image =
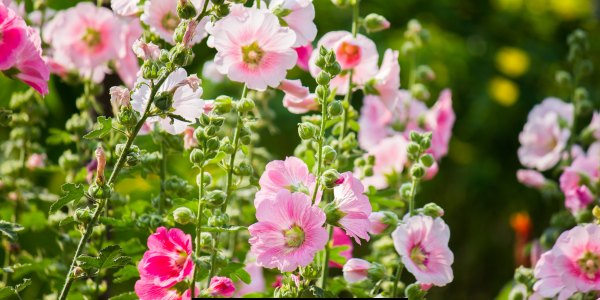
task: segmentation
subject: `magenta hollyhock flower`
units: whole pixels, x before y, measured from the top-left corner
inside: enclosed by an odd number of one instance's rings
[[[539,172],[534,170],[519,169],[516,174],[518,181],[526,186],[533,188],[540,189],[546,184],[547,180],[544,175]]]
[[[296,52],[298,57],[297,66],[301,69],[305,71],[309,71],[309,61],[313,51],[313,47],[311,43],[306,44],[306,45],[294,48]]]
[[[452,129],[456,118],[452,106],[452,97],[450,89],[446,89],[441,92],[437,102],[434,105],[427,113],[425,117],[425,130],[433,132],[432,133],[431,147],[428,152],[432,154],[436,160],[439,160],[447,154],[449,144],[452,134]]]
[[[143,22],[149,26],[151,30],[161,38],[169,43],[174,44],[173,34],[181,21],[177,13],[177,0],[147,0],[144,5],[144,9],[140,19]],[[193,44],[200,42],[206,35],[205,26],[208,22],[208,17],[204,17],[197,25],[194,31],[194,37],[190,43]],[[191,0],[199,15],[203,8],[205,0]]]
[[[119,15],[124,16],[130,16],[135,15],[140,12],[140,8],[138,6],[140,1],[138,0],[111,0],[111,7],[114,12]]]
[[[362,86],[375,76],[378,71],[378,62],[379,56],[374,42],[360,33],[355,39],[350,32],[344,31],[333,31],[325,34],[318,43],[317,49],[322,46],[328,49],[333,49],[336,54],[336,57],[343,71],[354,70],[353,83]],[[338,94],[342,95],[347,92],[349,81],[349,76],[342,73],[331,80],[330,85],[332,89],[336,89]],[[309,65],[310,73],[316,77],[321,70],[315,64],[319,55],[319,51],[314,51],[311,56]]]
[[[235,12],[218,21],[212,26],[208,26],[207,30],[211,35],[208,39],[207,45],[217,50],[215,61],[218,70],[229,77],[233,81],[245,83],[249,88],[262,91],[269,87],[276,88],[286,76],[287,70],[293,68],[297,60],[297,55],[292,47],[296,40],[296,35],[290,28],[281,26],[278,18],[269,11],[243,7],[238,7]]]
[[[373,176],[365,177],[361,182],[366,186],[372,186],[379,190],[388,187],[387,176],[401,173],[407,161],[407,140],[401,135],[395,135],[384,139],[376,146],[369,150],[368,154],[375,156],[375,163],[373,167]]]
[[[267,164],[264,172],[259,180],[260,190],[256,193],[254,203],[257,209],[263,201],[267,199],[274,199],[280,190],[284,189],[293,192],[300,192],[311,196],[316,182],[315,176],[310,173],[306,164],[298,158],[291,156],[282,161],[278,160],[272,161]]]
[[[168,229],[164,227],[158,227],[156,232],[148,237],[147,245],[149,249],[145,252],[141,261],[139,262],[138,267],[142,281],[150,281],[153,285],[163,287],[171,287],[175,284],[182,281],[191,276],[194,268],[192,257],[192,239],[190,235],[186,235],[183,231],[177,228]]]
[[[567,144],[570,134],[570,127],[573,121],[573,112],[574,106],[570,103],[566,103],[556,98],[547,98],[542,103],[535,106],[529,113],[527,122],[519,136],[521,146],[518,150],[519,161],[525,166],[530,168],[534,168],[540,171],[545,171],[555,166],[561,159],[561,155]]]
[[[6,70],[13,67],[15,65],[17,56],[20,51],[24,46],[27,40],[27,29],[25,22],[12,10],[7,7],[2,3],[0,3],[0,47],[3,51],[0,51],[0,70]]]
[[[454,260],[454,256],[448,246],[450,231],[448,227],[441,218],[433,218],[429,216],[417,215],[412,217],[407,215],[392,234],[395,248],[398,253],[401,257],[402,262],[408,271],[414,275],[418,282],[425,284],[432,284],[438,286],[444,286],[453,280],[453,274],[451,266]]]
[[[355,258],[351,258],[353,259],[348,260],[344,266],[342,270],[344,279],[349,283],[355,283],[364,280],[368,278],[368,272],[371,265],[368,261],[361,259]]]
[[[354,239],[360,245],[360,238],[369,241],[370,237],[368,232],[370,225],[369,217],[372,211],[371,205],[367,196],[364,195],[364,188],[360,180],[354,177],[351,171],[340,174],[339,184],[334,189],[334,200],[324,209],[327,213],[329,224],[334,223],[346,231],[346,234]]]
[[[600,157],[592,154],[593,153],[588,153],[587,155],[583,154],[576,157],[570,166],[566,167],[559,179],[561,191],[565,194],[565,206],[574,214],[587,207],[595,198],[594,194],[584,182],[586,181],[594,187],[600,180]],[[593,151],[593,146],[589,149]]]
[[[171,134],[181,134],[187,127],[195,122],[195,119],[202,115],[204,106],[204,101],[200,98],[203,91],[199,86],[199,79],[194,75],[188,76],[185,69],[179,68],[168,76],[164,83],[159,87],[158,92],[174,92],[173,97],[173,113],[183,117],[186,121],[168,118],[169,117],[162,118],[158,116],[149,118],[150,123],[158,122],[163,130]],[[141,84],[137,90],[133,93],[131,102],[133,109],[143,114],[150,98],[151,90],[148,84]],[[148,82],[144,78],[137,82]]]
[[[314,5],[312,0],[274,0],[269,3],[269,9],[276,14],[280,13],[284,14],[280,18],[285,22],[286,26],[293,30],[296,35],[296,43],[292,46],[296,48],[310,43],[314,40],[317,34],[317,28],[314,23],[315,13]]]
[[[346,258],[347,260],[352,258],[352,254],[354,246],[352,240],[342,229],[338,227],[334,227],[333,232],[331,245],[334,247],[337,246],[348,246],[348,249],[340,252],[339,253],[341,256]],[[344,266],[337,263],[331,260],[330,259],[329,266],[332,268],[341,268]]]
[[[210,279],[210,284],[208,290],[209,294],[214,297],[224,297],[228,298],[232,296],[235,292],[236,288],[232,280],[227,277],[222,277],[216,276]]]
[[[256,210],[256,217],[258,222],[249,227],[251,251],[257,258],[257,264],[266,268],[277,268],[283,272],[291,272],[300,267],[306,266],[312,262],[316,253],[324,248],[329,238],[327,231],[323,226],[327,218],[321,209],[312,205],[310,197],[303,193],[292,193],[285,189],[281,189],[274,198],[265,198],[258,206]]]
[[[154,280],[151,280],[142,278],[135,283],[134,289],[136,294],[140,300],[191,300],[191,295],[190,288],[182,292],[175,287],[174,284],[170,286],[163,286],[156,284]],[[200,289],[196,289],[196,296],[198,293]]]
[[[390,110],[395,107],[398,101],[400,84],[400,66],[398,60],[398,51],[387,49],[385,52],[381,66],[378,72],[373,79],[373,87],[379,97]]]

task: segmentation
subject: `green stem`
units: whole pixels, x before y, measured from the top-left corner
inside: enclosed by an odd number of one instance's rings
[[[10,244],[8,241],[4,241],[4,248],[5,252],[4,263],[4,267],[8,267],[10,264]],[[3,277],[2,281],[4,282],[4,286],[8,286],[8,272],[3,272]]]
[[[318,153],[317,172],[316,177],[317,179],[312,196],[312,203],[315,203],[321,179],[322,172],[323,156],[323,145],[325,133],[325,128],[327,120],[327,99],[321,99],[321,119],[320,130],[318,138]]]
[[[409,197],[409,212],[410,216],[413,216],[415,213],[415,201],[417,189],[417,186],[419,182],[419,179],[414,177],[413,177],[412,181],[411,186]]]
[[[320,284],[322,289],[325,290],[326,288],[328,276],[329,266],[330,248],[330,244],[329,241],[326,245],[325,250],[324,260],[322,262],[322,272],[320,280]],[[329,225],[327,225],[329,237],[329,240],[331,240],[333,233],[333,226]]]
[[[397,294],[398,290],[398,286],[399,280],[403,271],[404,267],[405,266],[401,263],[397,266],[396,273],[394,279],[394,283],[392,289],[392,298],[397,298],[398,296]]]
[[[204,167],[203,162],[200,166],[200,170],[199,175],[200,173],[199,195],[198,206],[196,218],[196,229],[195,252],[195,259],[199,259],[201,252],[201,228],[202,216],[204,207],[202,200],[204,193]],[[197,278],[198,271],[199,268],[197,264],[194,269],[193,278],[190,286],[191,292],[191,298],[195,298],[195,285]]]
[[[166,177],[167,159],[166,155],[164,138],[165,137],[161,136],[160,149],[161,154],[160,177],[160,193],[158,207],[158,211],[159,215],[162,214],[163,208],[163,206],[166,201]]]

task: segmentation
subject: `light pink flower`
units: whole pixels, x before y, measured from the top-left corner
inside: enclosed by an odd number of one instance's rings
[[[266,283],[265,278],[263,272],[263,268],[258,265],[257,265],[255,261],[246,263],[245,271],[250,275],[251,279],[250,284],[246,284],[242,282],[238,282],[236,290],[234,297],[239,298],[243,297],[245,295],[255,293],[260,293],[266,291]]]
[[[27,31],[25,22],[12,10],[6,7],[4,4],[0,3],[0,36],[2,37],[0,40],[0,47],[3,51],[0,51],[0,70],[6,70],[13,67],[15,65],[17,57],[20,51],[24,46],[27,40]]]
[[[117,107],[126,106],[130,105],[130,92],[128,88],[120,86],[114,86],[109,89],[110,99],[111,97],[111,103],[113,103],[113,105]]]
[[[564,169],[564,171],[559,179],[561,191],[565,194],[565,205],[572,213],[576,213],[581,210],[587,207],[595,198],[592,192],[584,183],[586,181],[594,187],[600,180],[600,157],[592,155],[578,155],[569,167]]]
[[[379,145],[381,141],[387,137],[390,133],[388,127],[392,122],[392,114],[386,107],[379,97],[371,95],[364,96],[364,101],[359,119],[360,129],[358,133],[358,138],[359,144],[363,149],[368,150],[372,149]]]
[[[353,82],[360,86],[364,84],[375,76],[378,70],[378,60],[379,58],[375,43],[363,35],[359,34],[354,38],[350,32],[344,31],[333,31],[325,34],[318,43],[317,49],[322,46],[328,49],[333,49],[340,64],[343,71],[354,70]],[[347,92],[349,81],[349,76],[340,74],[331,80],[330,85],[332,89],[336,89],[337,94],[341,95]],[[309,65],[310,73],[316,77],[320,70],[315,63],[319,55],[319,51],[314,51],[311,56]]]
[[[143,12],[141,16],[141,21],[148,25],[153,32],[169,43],[174,44],[173,33],[181,21],[177,13],[177,0],[147,0],[144,5]],[[194,31],[194,37],[191,41],[191,45],[200,42],[205,36],[205,26],[209,20],[205,16],[196,27]],[[204,5],[204,0],[191,0],[199,15]]]
[[[189,78],[185,69],[179,68],[168,76],[165,81],[158,90],[159,93],[174,90],[173,101],[174,114],[181,116],[190,122],[178,120],[171,120],[170,118],[152,117],[147,120],[150,122],[159,122],[163,130],[171,134],[181,134],[187,126],[195,122],[195,119],[199,117],[203,112],[204,103],[201,98],[202,90],[200,87],[195,92],[192,85],[188,84]],[[151,90],[148,84],[143,84],[133,93],[131,103],[133,108],[141,114],[143,114],[150,97]],[[148,80],[140,79],[146,82]]]
[[[31,154],[26,163],[27,168],[31,170],[39,168],[43,168],[45,166],[45,162],[47,158],[47,157],[45,153],[39,154],[40,153],[38,153]]]
[[[369,217],[370,224],[369,231],[372,234],[380,234],[384,232],[389,226],[385,221],[386,217],[387,218],[384,212],[372,212]]]
[[[351,258],[353,259],[349,259],[343,267],[343,275],[345,280],[349,283],[355,283],[367,279],[368,277],[369,268],[370,268],[372,264],[365,260],[356,258]]]
[[[346,258],[347,260],[352,258],[352,252],[354,247],[352,240],[342,229],[338,227],[334,227],[333,232],[331,245],[334,247],[339,246],[347,246],[349,249],[339,252],[341,256]],[[341,268],[344,266],[330,260],[329,265],[332,268]]]
[[[164,227],[159,227],[155,233],[149,236],[147,243],[148,249],[139,263],[138,268],[142,280],[151,281],[154,285],[162,287],[170,287],[192,275],[194,267],[192,259],[192,241],[191,236],[186,234],[178,228],[173,228],[168,230]]]
[[[230,15],[218,21],[207,29],[211,35],[208,40],[208,46],[213,47],[218,51],[215,60],[218,69],[222,74],[226,74],[233,81],[246,83],[249,88],[264,91],[268,86],[276,88],[286,76],[287,70],[292,68],[297,62],[297,54],[292,48],[296,40],[296,36],[293,31],[286,27],[281,26],[277,17],[268,11],[251,8],[240,8],[241,12]]]
[[[327,231],[323,226],[327,217],[318,207],[311,204],[311,200],[305,193],[293,193],[282,188],[277,194],[275,198],[266,198],[257,206],[256,215],[258,222],[249,227],[251,251],[257,258],[258,265],[268,268],[277,268],[283,272],[291,272],[299,267],[306,266],[312,262],[316,253],[324,248],[329,239]]]
[[[117,14],[124,16],[131,16],[137,14],[140,10],[138,6],[139,2],[139,0],[111,0],[111,7],[113,11]]]
[[[381,66],[374,78],[374,84],[373,88],[377,91],[379,98],[385,103],[386,107],[391,108],[395,107],[399,96],[400,80],[400,66],[398,60],[398,51],[387,49],[385,52]]]
[[[443,286],[449,283],[453,280],[453,274],[451,266],[454,260],[454,257],[448,246],[450,231],[448,227],[440,217],[434,219],[429,216],[417,215],[411,217],[407,215],[402,222],[392,234],[396,250],[401,257],[402,262],[408,271],[414,275],[418,282],[425,284],[432,284],[438,286]]]
[[[294,48],[296,52],[298,57],[297,66],[301,69],[305,71],[309,71],[309,61],[313,51],[313,47],[311,43],[306,44],[306,45]]]
[[[259,180],[260,190],[256,193],[254,203],[255,207],[258,208],[262,202],[268,199],[274,199],[280,190],[287,190],[293,192],[300,192],[311,196],[316,182],[315,176],[310,173],[306,164],[297,157],[287,157],[284,161],[278,160],[272,161],[267,164],[264,172]]]
[[[341,183],[334,188],[334,199],[326,210],[329,215],[335,216],[335,220],[330,221],[336,222],[341,228],[345,230],[347,235],[354,238],[359,245],[361,244],[360,239],[371,240],[368,231],[370,224],[369,217],[372,211],[371,205],[367,196],[364,195],[364,188],[360,180],[354,177],[351,171],[340,174],[340,179]]]
[[[300,80],[296,79],[297,80],[283,80],[278,88],[286,93],[283,99],[283,105],[292,113],[297,114],[301,114],[306,113],[312,110],[318,110],[320,106],[319,105],[314,94],[310,94],[309,88],[303,86]]]
[[[555,259],[553,251],[546,251],[537,263],[534,270],[534,275],[537,280],[532,289],[542,298],[552,298],[558,295],[558,299],[568,299],[571,295],[575,293],[575,289],[567,289],[561,279],[561,274],[556,267]]]
[[[519,170],[518,170],[516,174],[518,181],[526,186],[533,188],[540,189],[544,186],[547,180],[544,176],[543,174],[534,170],[521,169]]]
[[[600,113],[598,112],[594,112],[593,115],[590,125],[589,124],[588,129],[592,131],[592,133],[593,137],[597,140],[600,140]]]
[[[521,146],[518,151],[519,160],[524,166],[542,171],[546,171],[554,166],[560,161],[562,152],[566,146],[568,140],[571,133],[569,128],[573,121],[573,105],[562,101],[556,98],[547,98],[542,103],[535,106],[528,115],[528,120],[519,136]]]
[[[132,49],[137,57],[143,60],[155,60],[159,59],[160,55],[160,48],[152,42],[147,43],[140,39],[137,39],[133,44]]]
[[[140,22],[137,18],[131,18],[127,24],[123,26],[122,35],[122,43],[118,58],[115,62],[115,67],[118,74],[127,87],[133,88],[138,76],[140,69],[137,57],[132,48],[135,42],[139,39],[143,32]]]
[[[207,61],[206,61],[202,69],[202,77],[211,81],[211,82],[218,83],[222,82],[224,79],[224,75],[219,72],[215,63],[213,60],[209,60]]]
[[[233,295],[236,289],[234,284],[232,280],[227,277],[222,277],[216,276],[211,278],[210,284],[208,290],[209,294],[214,297],[224,297],[229,298]]]
[[[191,294],[189,289],[182,294],[178,290],[174,285],[168,286],[164,286],[158,285],[152,280],[143,278],[137,281],[136,281],[134,289],[136,294],[140,300],[191,300]]]
[[[431,147],[429,151],[438,161],[447,154],[449,144],[452,134],[452,130],[455,120],[455,114],[452,107],[452,100],[451,91],[445,88],[441,93],[437,102],[427,113],[425,117],[425,130],[433,132],[432,133]]]
[[[285,16],[281,17],[285,24],[295,32],[296,36],[296,40],[293,47],[299,47],[311,43],[315,38],[317,34],[317,28],[314,23],[315,13],[314,5],[312,0],[272,0],[269,5],[269,9],[275,13],[277,10],[281,11],[285,11]]]
[[[373,168],[373,176],[364,178],[362,181],[365,186],[372,186],[379,190],[388,187],[386,175],[392,175],[401,173],[407,161],[407,151],[406,153],[407,141],[402,135],[396,135],[384,139],[367,153],[375,157],[375,164]]]
[[[198,147],[198,142],[196,138],[194,133],[195,129],[193,127],[189,126],[187,127],[186,127],[183,133],[183,135],[184,149],[188,150],[194,147]]]

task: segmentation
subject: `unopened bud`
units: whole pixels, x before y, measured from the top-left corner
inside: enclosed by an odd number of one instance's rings
[[[158,93],[155,97],[154,101],[154,105],[160,110],[164,112],[166,112],[170,110],[173,103],[173,93],[169,91],[165,91]]]
[[[389,28],[390,26],[390,22],[382,16],[377,14],[372,13],[368,15],[367,15],[364,20],[364,27],[366,28],[367,32],[376,32],[384,30]]]
[[[99,144],[95,152],[96,159],[97,163],[97,169],[96,176],[97,174],[96,183],[100,185],[104,185],[105,179],[104,174],[106,163],[106,155],[103,148],[101,144]]]
[[[325,171],[322,175],[322,182],[325,187],[329,189],[333,188],[339,184],[340,174],[337,170],[333,169],[330,169]]]
[[[242,113],[248,112],[252,111],[255,107],[255,104],[253,100],[249,98],[241,98],[237,104],[237,110]]]
[[[301,139],[306,140],[312,139],[317,133],[320,129],[315,125],[311,123],[307,122],[303,122],[302,124],[301,122],[298,128],[298,132]]]
[[[177,4],[177,10],[178,16],[182,19],[190,19],[196,16],[197,12],[194,5],[193,4],[190,0],[179,0]]]
[[[224,192],[220,190],[215,190],[208,193],[208,194],[203,197],[203,201],[207,203],[209,205],[213,207],[218,207],[222,206],[225,202],[227,197],[225,193],[226,192]]]
[[[342,104],[339,100],[335,100],[328,105],[328,112],[330,116],[335,117],[341,115],[344,111],[343,105]]]
[[[190,209],[186,207],[179,207],[173,211],[173,216],[175,221],[179,224],[183,225],[194,222],[195,216],[193,212]]]
[[[421,178],[425,175],[425,171],[424,167],[420,164],[417,163],[412,166],[410,172],[411,170],[411,175],[415,178]]]
[[[427,203],[422,209],[423,214],[429,216],[433,218],[441,217],[444,215],[444,211],[441,207],[434,203]]]

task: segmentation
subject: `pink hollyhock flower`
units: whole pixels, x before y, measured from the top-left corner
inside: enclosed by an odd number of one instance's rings
[[[112,104],[118,108],[122,106],[126,106],[130,105],[130,90],[124,87],[120,86],[114,86],[109,89],[110,99]]]
[[[307,87],[303,86],[301,80],[298,79],[292,80],[283,79],[277,88],[284,92],[297,98],[302,98],[306,97],[310,94],[310,90]]]
[[[213,60],[209,60],[207,61],[206,61],[202,69],[202,77],[211,81],[211,82],[218,83],[222,82],[224,79],[224,75],[219,72],[215,63]]]
[[[358,133],[358,138],[359,144],[363,149],[368,150],[372,149],[378,146],[382,140],[386,138],[391,131],[387,128],[392,122],[392,114],[386,107],[379,97],[371,95],[364,96],[364,103],[361,109],[359,120],[360,129]]]
[[[343,275],[345,280],[349,283],[355,283],[364,280],[368,278],[368,272],[372,264],[365,260],[356,258],[352,258],[346,262],[346,263],[343,267]]]
[[[239,298],[243,297],[245,295],[255,293],[260,293],[266,291],[266,283],[263,272],[263,268],[256,264],[256,262],[251,262],[246,264],[245,270],[250,276],[252,280],[250,284],[246,284],[242,282],[238,282],[238,283],[234,297]]]
[[[407,151],[406,153],[407,141],[402,135],[396,135],[384,139],[367,153],[375,157],[375,164],[373,168],[373,176],[364,178],[362,181],[365,186],[372,186],[379,190],[388,187],[386,175],[392,175],[401,173],[407,161]]]
[[[593,115],[590,125],[589,124],[588,129],[592,131],[592,133],[593,137],[597,140],[600,140],[600,113],[598,112],[594,112]]]
[[[175,30],[181,21],[177,13],[177,1],[173,0],[147,0],[144,5],[144,11],[141,17],[141,21],[150,26],[150,29],[164,40],[174,45],[173,35]],[[192,40],[192,45],[199,42],[205,37],[205,26],[208,22],[208,18],[204,17],[197,25],[194,32],[194,37]],[[203,8],[205,0],[193,0],[192,2],[199,14]]]
[[[46,95],[48,92],[48,82],[50,74],[49,68],[42,56],[41,42],[38,30],[27,26],[27,41],[17,55],[14,70],[10,71],[11,75],[22,81],[33,88],[42,95]]]
[[[138,39],[133,43],[132,50],[137,57],[143,60],[155,60],[159,59],[160,55],[160,48],[152,42],[147,43],[140,39]]]
[[[293,31],[286,27],[281,26],[277,17],[268,11],[260,10],[253,8],[240,8],[240,12],[228,16],[218,21],[211,27],[206,28],[210,34],[207,44],[217,50],[215,61],[218,70],[229,77],[233,81],[245,83],[249,88],[264,91],[268,86],[276,88],[286,76],[287,70],[292,68],[297,62],[297,54],[292,48],[296,40],[296,36]]]
[[[384,55],[381,67],[373,80],[373,89],[388,108],[393,109],[396,105],[396,101],[398,100],[400,84],[400,66],[398,60],[398,51],[387,49]]]
[[[369,217],[370,224],[369,231],[372,234],[380,234],[384,232],[389,226],[385,221],[387,217],[386,216],[384,212],[372,212]]]
[[[334,227],[331,245],[334,247],[337,246],[348,246],[348,249],[340,252],[339,254],[347,259],[347,260],[352,258],[353,244],[351,238],[346,235],[342,229],[338,227]],[[330,260],[329,265],[332,268],[341,268],[344,266]]]
[[[317,206],[313,206],[309,197],[303,193],[293,193],[282,188],[277,194],[275,198],[266,198],[257,206],[256,215],[258,222],[249,227],[251,251],[257,258],[257,264],[267,268],[277,268],[282,272],[291,272],[299,267],[306,266],[312,262],[316,253],[324,248],[329,238],[327,231],[323,226],[327,217]]]
[[[312,0],[274,0],[269,3],[269,8],[274,14],[279,16],[285,22],[286,26],[293,30],[296,35],[296,40],[293,47],[299,47],[311,43],[315,38],[317,34],[317,28],[314,23],[315,13],[314,5]]]
[[[39,154],[37,153],[33,153],[28,159],[26,163],[26,167],[31,170],[37,169],[38,168],[42,168],[45,166],[45,162],[47,158],[47,157],[45,153]]]
[[[392,234],[395,248],[398,253],[401,257],[402,262],[408,271],[414,275],[418,282],[425,284],[432,284],[438,286],[444,286],[453,280],[453,274],[451,266],[454,260],[454,256],[448,246],[450,231],[448,227],[441,218],[433,218],[429,216],[417,215],[412,217],[407,215],[402,222]]]
[[[436,176],[439,171],[439,165],[435,160],[431,167],[427,168],[426,169],[425,176],[424,174],[423,180],[431,180]]]
[[[552,298],[558,295],[558,299],[567,299],[577,291],[566,287],[562,280],[560,271],[557,268],[553,251],[546,251],[541,257],[537,263],[534,270],[534,275],[537,280],[532,289],[542,298]]]
[[[138,266],[142,281],[149,281],[154,285],[162,287],[171,287],[175,284],[184,280],[192,274],[194,267],[192,259],[192,240],[191,236],[186,234],[178,228],[173,228],[168,230],[164,227],[159,227],[155,233],[149,236],[147,243],[149,250],[145,252],[143,257]]]
[[[572,164],[569,167],[565,168],[563,173],[559,179],[561,191],[565,194],[565,205],[573,214],[585,208],[595,199],[594,195],[588,187],[584,183],[584,179],[590,184],[594,186],[600,181],[600,157],[591,155],[581,155],[576,157]]]
[[[360,239],[371,240],[368,231],[370,224],[369,217],[372,211],[371,205],[367,196],[364,195],[364,188],[360,180],[354,177],[351,171],[340,174],[340,184],[334,187],[334,199],[325,209],[330,224],[335,223],[345,230],[347,235],[354,238],[359,245],[361,244]]]
[[[183,133],[183,135],[184,149],[188,150],[190,149],[198,146],[198,142],[196,138],[194,133],[195,129],[193,127],[189,126],[187,127],[186,127]]]
[[[202,94],[202,89],[198,86],[197,78],[193,75],[188,77],[187,73],[184,68],[179,68],[168,76],[165,81],[158,90],[158,92],[173,92],[173,102],[174,114],[181,116],[190,122],[168,118],[169,117],[162,118],[158,116],[149,118],[149,123],[158,122],[163,130],[171,134],[180,134],[203,113],[203,100],[200,98]],[[137,90],[133,93],[131,103],[133,108],[141,114],[143,114],[145,110],[151,94],[151,90],[148,84],[141,84]]]
[[[561,155],[566,145],[571,133],[569,128],[573,121],[573,105],[562,101],[556,98],[547,98],[542,103],[535,106],[528,115],[528,120],[519,136],[521,146],[518,151],[519,160],[524,166],[542,171],[546,171],[556,165],[561,159]]]
[[[322,46],[328,49],[333,49],[336,54],[336,57],[343,71],[354,70],[353,82],[359,86],[364,84],[374,77],[378,71],[378,60],[379,58],[375,43],[363,35],[359,34],[354,38],[350,32],[344,31],[333,31],[324,35],[318,43],[317,49]],[[349,81],[349,76],[340,74],[331,80],[330,84],[331,88],[337,90],[337,94],[342,95],[347,92]],[[320,70],[315,63],[320,51],[314,51],[311,56],[309,65],[310,73],[316,77]]]
[[[26,43],[27,39],[27,28],[25,22],[12,10],[6,7],[4,4],[0,3],[0,36],[2,37],[0,40],[0,47],[3,51],[0,51],[0,70],[6,70],[13,67],[16,63],[17,56]]]
[[[136,281],[134,289],[136,294],[140,300],[191,300],[191,294],[189,289],[182,293],[178,289],[174,284],[170,286],[163,286],[156,284],[156,282],[152,280],[142,278],[142,279]]]
[[[544,176],[543,174],[534,170],[521,169],[519,170],[518,170],[516,174],[518,181],[526,186],[533,188],[540,189],[544,186],[547,180]]]
[[[297,66],[301,69],[305,71],[309,71],[309,61],[313,51],[313,47],[311,43],[306,44],[306,45],[294,48],[296,52],[298,57]]]
[[[437,160],[439,160],[448,153],[448,147],[452,134],[452,130],[455,120],[455,114],[452,107],[452,100],[451,91],[445,88],[441,93],[437,102],[427,113],[425,119],[425,129],[432,132],[431,147],[429,151]]]
[[[111,0],[111,7],[114,12],[119,15],[124,16],[130,16],[135,15],[140,12],[140,10],[138,6],[139,4],[139,0]]]
[[[283,105],[292,113],[297,114],[301,114],[306,113],[312,110],[318,110],[320,106],[316,99],[315,95],[310,93],[309,89],[303,86],[300,80],[283,80],[278,88],[286,93],[283,99]]]
[[[275,280],[272,285],[273,288],[281,288],[283,279],[283,276],[281,275],[276,275]]]
[[[272,161],[267,164],[264,172],[259,180],[260,190],[256,193],[254,203],[255,207],[258,208],[262,202],[268,199],[274,199],[280,190],[284,189],[293,192],[300,192],[311,196],[316,182],[315,176],[310,173],[306,164],[298,158],[294,157],[287,157],[284,161],[278,160]]]
[[[132,48],[141,36],[143,32],[140,22],[137,18],[132,18],[127,24],[123,26],[122,35],[122,46],[118,55],[118,58],[115,62],[115,67],[118,74],[127,87],[133,88],[138,76],[140,69],[137,56],[135,52],[135,48]]]
[[[405,136],[408,138],[410,131],[416,131],[421,132],[426,130],[426,121],[429,110],[427,106],[422,102],[412,97],[410,91],[404,90],[399,90],[399,97],[394,107],[390,109],[394,117],[394,121],[398,123],[404,130]]]
[[[535,240],[531,242],[530,259],[530,266],[535,267],[540,259],[543,253],[542,252],[542,246],[539,240]]]
[[[208,290],[209,294],[214,297],[224,297],[228,298],[234,295],[236,288],[231,279],[227,277],[222,277],[216,276],[211,278],[210,284]]]

